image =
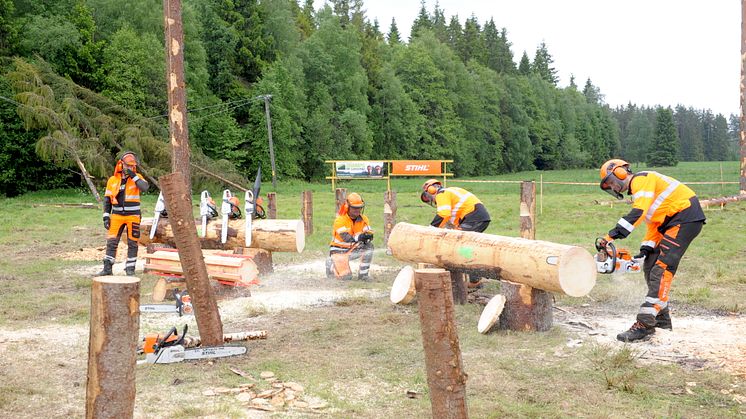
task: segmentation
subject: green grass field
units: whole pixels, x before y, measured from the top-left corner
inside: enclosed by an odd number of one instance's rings
[[[428,417],[430,410],[416,305],[393,308],[385,298],[356,298],[330,306],[272,312],[247,307],[243,318],[223,319],[229,327],[267,328],[271,338],[252,347],[250,356],[217,362],[151,367],[138,371],[138,417],[245,417],[245,413],[230,398],[206,399],[200,394],[207,387],[236,385],[238,377],[227,369],[230,365],[255,374],[269,368],[288,381],[297,381],[331,405],[322,415],[333,417]],[[103,248],[105,238],[99,210],[58,207],[54,204],[92,202],[92,197],[81,189],[32,193],[11,199],[0,199],[0,346],[0,410],[13,417],[83,415],[84,409],[90,276],[81,275],[81,269],[99,267],[100,259],[76,260],[65,257],[82,249]],[[456,307],[461,350],[468,375],[467,398],[471,417],[744,417],[746,410],[733,395],[746,399],[746,378],[711,368],[695,368],[674,363],[643,363],[634,345],[621,348],[586,344],[577,348],[567,347],[568,333],[559,327],[540,334],[505,332],[480,335],[472,325],[482,309],[474,304]],[[746,287],[746,204],[740,202],[707,211],[708,223],[687,252],[673,285],[671,301],[678,313],[743,316]],[[598,205],[613,199],[595,186],[545,184],[537,202],[537,239],[581,246],[592,252],[595,238],[606,233],[629,208],[628,204]],[[334,194],[330,184],[278,180],[278,219],[300,219],[301,191],[313,190],[313,234],[308,237],[302,254],[275,254],[275,265],[299,264],[325,257],[334,215]],[[493,221],[486,233],[509,236],[519,236],[519,184],[464,182],[460,179],[447,182],[473,191],[487,206]],[[640,275],[633,297],[622,296],[618,281],[602,276],[589,296],[581,298],[556,296],[556,304],[565,307],[589,307],[633,320],[636,301],[642,300]],[[677,167],[654,169],[685,182],[718,182],[733,182],[738,181],[738,162],[682,163]],[[418,200],[422,178],[395,179],[390,182],[397,193],[397,221],[427,225],[435,211]],[[375,246],[382,249],[383,201],[386,181],[357,179],[336,185],[362,194],[376,235]],[[528,172],[488,178],[482,180],[532,180],[548,182],[598,182],[596,169],[546,172]],[[342,284],[338,287],[387,292],[400,262],[377,251],[374,265],[391,267],[371,283]],[[42,349],[44,334],[52,330],[78,338],[50,361]],[[703,198],[737,194],[739,185],[695,185],[691,187]],[[643,233],[639,228],[622,245],[636,252]],[[311,272],[293,280],[322,284],[323,272]],[[144,217],[151,216],[157,193],[144,196]],[[13,334],[32,335],[35,328],[42,332],[29,340],[13,340]],[[40,400],[57,400],[59,408],[50,412]],[[152,275],[143,275],[143,291],[155,280]],[[422,394],[412,400],[403,395],[408,388]],[[266,179],[261,195],[273,190]]]

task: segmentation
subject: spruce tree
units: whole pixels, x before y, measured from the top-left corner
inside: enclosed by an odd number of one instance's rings
[[[430,17],[426,9],[424,0],[421,0],[421,5],[420,10],[417,17],[414,21],[411,28],[410,35],[410,42],[419,35],[421,31],[426,30],[432,30],[433,25]]]
[[[518,73],[522,75],[527,76],[531,73],[531,65],[527,54],[526,51],[524,51],[519,64],[518,69]]]
[[[648,155],[648,164],[651,166],[677,166],[679,159],[679,138],[674,123],[672,110],[668,108],[659,107],[656,112],[656,117],[654,137],[652,146]]]
[[[388,43],[391,45],[401,44],[401,40],[400,35],[398,28],[396,24],[395,18],[392,18],[392,19],[389,31],[387,38],[388,39]]]

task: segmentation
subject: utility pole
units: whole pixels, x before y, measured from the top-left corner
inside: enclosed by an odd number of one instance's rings
[[[187,191],[191,191],[190,151],[187,118],[187,113],[183,49],[184,43],[181,7],[181,0],[163,0],[167,70],[167,87],[170,141],[172,148],[172,172],[182,172],[186,181]]]
[[[740,195],[746,195],[746,0],[741,0],[742,11],[741,34],[741,69],[740,92],[740,106],[741,110],[740,119]]]
[[[276,172],[274,152],[272,134],[270,111],[269,105],[272,97],[272,95],[262,95],[263,100],[264,98],[266,119],[268,132],[268,136],[270,156],[271,163],[272,181],[273,188],[276,188]]]

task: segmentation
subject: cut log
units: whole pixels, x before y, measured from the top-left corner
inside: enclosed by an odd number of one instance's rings
[[[264,275],[274,273],[272,252],[264,249],[254,248],[237,248],[233,250],[235,254],[241,254],[247,256],[251,256],[257,267],[259,275]]]
[[[468,375],[464,373],[451,290],[451,278],[449,272],[439,269],[417,269],[415,273],[416,290],[418,295],[418,307],[424,350],[426,371],[432,409],[432,418],[468,418],[467,410],[465,384]]]
[[[501,313],[502,313],[505,305],[506,299],[503,295],[497,295],[493,296],[483,310],[477,325],[478,332],[482,334],[487,334],[497,322]]]
[[[139,278],[128,276],[107,276],[93,278],[91,294],[90,328],[88,362],[88,374],[86,388],[86,418],[114,417],[130,419],[133,415],[136,391],[135,380],[136,354],[139,329]]]
[[[209,254],[204,256],[204,260],[209,278],[215,280],[245,284],[256,283],[258,276],[258,270],[256,265],[249,256],[218,254]],[[146,262],[144,267],[147,272],[157,272],[175,275],[182,275],[183,273],[179,253],[176,251],[170,251],[162,250],[146,255]]]
[[[593,256],[585,249],[579,247],[540,241],[500,236],[488,234],[436,228],[405,223],[398,223],[394,228],[389,239],[389,247],[394,257],[400,261],[430,263],[447,269],[477,271],[484,277],[497,278],[528,285],[543,290],[562,293],[576,297],[587,295],[595,284],[597,272]]]
[[[392,303],[406,305],[413,301],[416,294],[416,290],[414,280],[414,269],[410,266],[404,266],[397,275],[393,283],[390,294],[390,299]]]
[[[251,248],[261,248],[269,251],[301,253],[305,245],[305,234],[302,220],[283,220],[261,219],[252,221],[252,239]],[[225,244],[220,243],[222,223],[220,219],[212,219],[207,226],[206,237],[199,239],[202,249],[232,249],[245,246],[245,219],[228,220],[228,237]],[[151,240],[149,236],[152,225],[152,218],[143,218],[140,226],[141,234],[139,244],[145,246],[151,243],[162,243],[175,247],[172,227],[169,219],[160,218],[155,237]]]
[[[700,200],[700,205],[705,208],[714,205],[722,206],[729,202],[736,202],[742,200],[746,200],[746,195],[734,195],[736,196],[731,196],[715,198]]]
[[[553,298],[552,294],[543,290],[534,288],[524,284],[519,284],[508,282],[502,282],[501,287],[501,291],[506,299],[504,310],[500,319],[499,328],[503,330],[524,331],[547,331],[551,329],[553,321]]]

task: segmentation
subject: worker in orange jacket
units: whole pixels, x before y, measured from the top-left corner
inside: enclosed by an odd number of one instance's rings
[[[96,275],[100,276],[113,275],[112,268],[115,261],[117,249],[121,234],[127,229],[127,258],[125,264],[125,274],[134,275],[138,249],[138,240],[140,236],[140,223],[141,219],[140,200],[140,193],[148,191],[149,185],[137,171],[138,164],[136,155],[131,152],[125,152],[118,161],[115,167],[114,174],[108,179],[104,199],[103,225],[107,231],[106,251],[103,263],[103,270]]]
[[[329,278],[338,277],[342,279],[352,279],[352,274],[349,270],[348,261],[361,258],[359,269],[358,280],[369,280],[369,270],[373,255],[373,233],[368,218],[363,214],[365,203],[360,194],[356,193],[350,193],[341,207],[333,225],[332,238],[330,245],[329,255],[326,262],[326,273]],[[341,269],[339,265],[345,266]]]
[[[604,163],[600,168],[601,189],[621,200],[625,191],[632,196],[633,202],[631,211],[619,220],[616,225],[605,237],[597,239],[596,246],[599,250],[604,249],[607,243],[613,240],[626,238],[632,231],[644,221],[647,225],[647,231],[641,244],[639,253],[635,258],[644,258],[643,270],[648,289],[647,295],[637,314],[637,320],[630,329],[617,335],[618,340],[628,342],[643,340],[654,334],[656,327],[671,330],[672,326],[668,301],[672,281],[680,261],[690,244],[701,231],[706,219],[695,193],[688,187],[675,179],[652,171],[633,173],[625,160],[613,159]]]
[[[437,208],[436,214],[430,224],[436,227],[461,230],[465,231],[484,232],[491,222],[490,216],[482,202],[472,193],[462,188],[456,187],[444,188],[441,182],[436,179],[429,179],[422,186],[421,201]]]

